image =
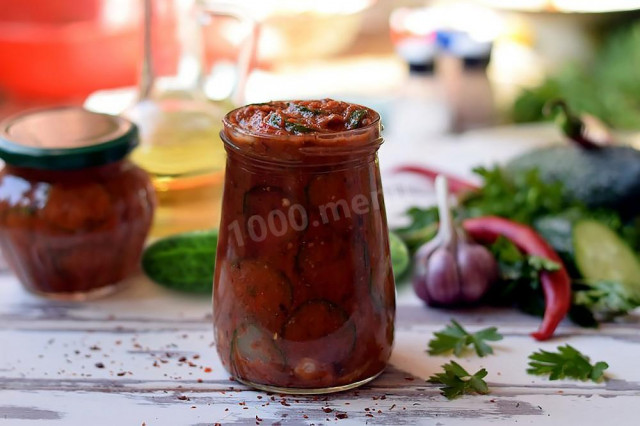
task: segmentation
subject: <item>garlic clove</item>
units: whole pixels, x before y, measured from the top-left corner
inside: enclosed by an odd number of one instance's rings
[[[491,285],[498,278],[498,266],[492,254],[483,246],[476,244],[468,244],[464,243],[458,245],[457,256],[457,263],[460,276],[460,280],[463,284],[461,287],[461,300],[467,303],[473,303],[479,301],[486,293]]]
[[[433,252],[429,259],[427,268],[424,275],[424,286],[426,290],[426,300],[428,304],[436,306],[439,305],[450,305],[458,302],[461,289],[460,280],[456,263],[456,258],[452,252],[444,248],[439,248]]]

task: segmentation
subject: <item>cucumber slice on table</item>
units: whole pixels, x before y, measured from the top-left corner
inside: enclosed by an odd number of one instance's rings
[[[629,245],[607,226],[595,220],[581,220],[574,225],[573,232],[575,258],[578,269],[587,281],[606,281],[620,283],[627,291],[629,296],[640,299],[640,261]]]
[[[182,233],[158,240],[146,248],[142,257],[142,267],[147,276],[155,282],[176,290],[197,293],[210,293],[212,290],[218,234],[217,230]]]

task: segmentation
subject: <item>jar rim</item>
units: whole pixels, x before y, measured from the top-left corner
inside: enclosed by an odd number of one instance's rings
[[[247,106],[243,106],[235,109],[227,113],[223,118],[223,131],[229,128],[244,136],[267,140],[276,140],[281,141],[286,140],[291,142],[310,141],[316,141],[329,140],[339,138],[345,138],[360,133],[364,133],[373,131],[378,133],[378,137],[382,130],[381,119],[379,112],[369,108],[369,110],[375,113],[375,117],[372,122],[362,127],[334,132],[317,132],[297,134],[292,134],[280,135],[252,132],[241,127],[231,121],[230,117],[240,110]]]
[[[138,144],[138,129],[136,125],[123,117],[89,111],[81,107],[71,106],[52,107],[28,110],[9,117],[0,123],[0,156],[7,164],[17,167],[51,170],[71,170],[99,166],[118,161],[127,156]],[[57,137],[61,141],[57,146]]]
[[[379,113],[369,108],[375,115],[371,123],[359,128],[329,132],[315,132],[299,134],[289,134],[279,135],[259,133],[248,130],[240,126],[230,118],[245,106],[234,109],[226,114],[223,120],[223,128],[219,135],[227,149],[246,156],[274,163],[303,164],[306,159],[314,159],[314,166],[324,158],[331,162],[340,162],[339,158],[351,157],[351,158],[374,154],[383,142],[381,118]],[[339,141],[344,143],[335,143]]]

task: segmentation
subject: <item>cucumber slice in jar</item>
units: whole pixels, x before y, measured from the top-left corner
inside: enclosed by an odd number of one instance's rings
[[[247,259],[231,264],[229,275],[231,288],[242,309],[255,318],[256,323],[273,333],[279,332],[287,317],[293,301],[293,291],[291,282],[283,273],[260,260]]]
[[[576,263],[580,272],[587,281],[606,281],[620,283],[631,297],[640,299],[640,261],[629,245],[612,230],[605,225],[595,220],[581,220],[575,224],[573,231],[574,246]]]
[[[268,376],[274,369],[279,370],[283,368],[286,363],[285,357],[282,351],[278,346],[270,333],[253,324],[249,323],[240,325],[234,332],[231,343],[230,364],[235,373],[242,377],[246,377],[258,381],[265,380],[261,376]]]
[[[248,235],[247,243],[256,249],[254,255],[262,255],[266,252],[281,252],[287,248],[288,244],[301,230],[301,226],[307,227],[296,208],[291,212],[291,207],[296,203],[295,199],[282,189],[276,186],[260,185],[252,188],[245,193],[243,201],[243,211],[245,218],[246,231]]]
[[[345,311],[337,305],[327,300],[317,299],[308,301],[297,308],[284,325],[282,335],[288,349],[287,354],[299,359],[310,358],[321,362],[332,363],[339,362],[347,357],[353,351],[356,341],[356,328]]]

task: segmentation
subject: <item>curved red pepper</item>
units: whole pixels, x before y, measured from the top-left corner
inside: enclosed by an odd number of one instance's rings
[[[433,183],[438,175],[442,175],[446,177],[448,181],[450,191],[454,194],[459,194],[461,193],[475,191],[480,188],[476,185],[467,181],[447,174],[442,172],[421,166],[411,165],[405,165],[393,169],[393,173],[400,173],[405,172],[420,175],[427,178]]]
[[[479,242],[486,243],[492,243],[500,236],[505,237],[526,254],[544,257],[561,265],[559,270],[552,272],[545,271],[541,272],[540,277],[544,294],[546,307],[542,323],[537,331],[531,334],[537,340],[546,340],[550,338],[559,324],[568,312],[571,304],[571,282],[565,266],[559,256],[543,238],[530,227],[501,217],[489,216],[469,219],[463,221],[463,227],[470,237]]]

